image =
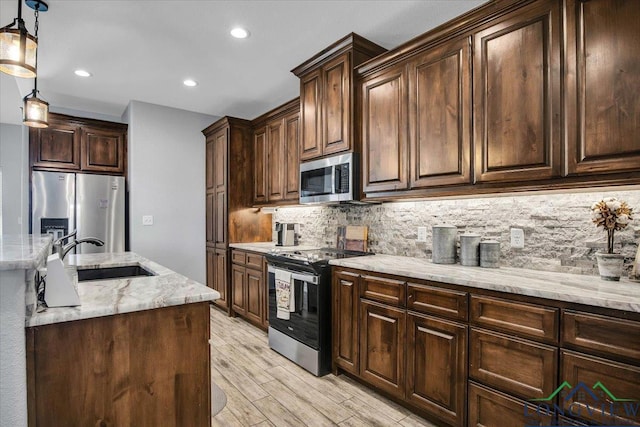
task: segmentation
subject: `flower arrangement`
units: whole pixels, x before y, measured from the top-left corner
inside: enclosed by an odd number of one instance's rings
[[[614,232],[625,228],[632,219],[632,208],[628,206],[626,202],[620,201],[613,197],[599,201],[593,204],[591,208],[592,212],[592,220],[597,227],[603,227],[608,234],[607,249],[609,254],[613,254],[614,236]]]

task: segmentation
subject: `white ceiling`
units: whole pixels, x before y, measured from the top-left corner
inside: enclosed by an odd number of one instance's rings
[[[77,110],[120,117],[131,99],[218,116],[229,115],[251,119],[299,95],[299,82],[290,70],[350,32],[355,32],[388,49],[392,48],[432,28],[485,2],[485,0],[391,0],[357,1],[319,0],[187,1],[49,0],[49,11],[40,15],[39,87],[41,95],[54,108]],[[19,100],[13,79],[3,76],[0,82],[2,93],[0,122],[19,122]],[[8,25],[17,14],[17,0],[0,0],[0,26]],[[245,26],[252,34],[248,39],[236,40],[228,34],[235,25]],[[19,93],[23,96],[31,90],[31,80],[16,79]],[[33,34],[33,11],[23,5],[23,17]],[[82,79],[72,73],[77,67],[93,72],[93,77]],[[186,88],[181,82],[191,77],[200,83],[196,88]]]

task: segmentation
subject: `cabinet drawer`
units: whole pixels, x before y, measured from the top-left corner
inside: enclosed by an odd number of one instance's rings
[[[360,292],[360,296],[367,299],[384,303],[400,307],[404,307],[406,303],[405,299],[406,287],[405,282],[386,278],[370,276],[362,276]]]
[[[263,256],[256,254],[251,253],[247,253],[246,256],[246,266],[249,267],[257,269],[262,270],[263,264]]]
[[[614,356],[629,358],[636,362],[640,363],[640,322],[627,320],[592,314],[570,311],[564,311],[562,321],[562,335],[564,344],[582,349],[592,350]]]
[[[558,343],[558,327],[559,309],[489,297],[472,295],[470,299],[470,322],[477,325],[506,332],[511,332],[521,336],[541,340],[552,343]]]
[[[232,250],[231,256],[232,262],[232,263],[245,265],[246,261],[246,252],[239,250]]]
[[[538,398],[544,398],[550,395],[556,387],[557,369],[557,349],[553,347],[488,331],[472,328],[470,336],[470,364],[469,375],[473,378],[495,388],[515,395],[525,399]]]
[[[467,321],[467,293],[440,288],[432,286],[408,283],[407,288],[407,309],[429,314],[433,314],[457,320]]]
[[[529,411],[529,405],[523,401],[479,385],[470,381],[468,389],[468,426],[548,426],[552,425],[552,416],[546,414],[542,411],[536,414],[535,410]]]
[[[637,410],[640,396],[640,367],[620,363],[575,352],[563,350],[561,354],[561,380],[568,382],[577,393],[573,393],[560,399],[560,403],[566,410],[571,409],[572,413],[601,425],[640,425],[640,414]],[[635,408],[635,414],[626,410]],[[630,398],[634,401],[623,401]]]

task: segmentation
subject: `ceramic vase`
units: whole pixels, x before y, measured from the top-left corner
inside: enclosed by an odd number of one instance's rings
[[[624,256],[620,254],[596,253],[599,272],[601,279],[612,281],[619,281],[623,270]]]

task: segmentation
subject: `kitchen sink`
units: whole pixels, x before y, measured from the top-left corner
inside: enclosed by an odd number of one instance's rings
[[[92,269],[77,269],[79,282],[85,281],[135,277],[146,276],[155,276],[156,274],[138,265],[132,265],[128,266],[108,267]]]

